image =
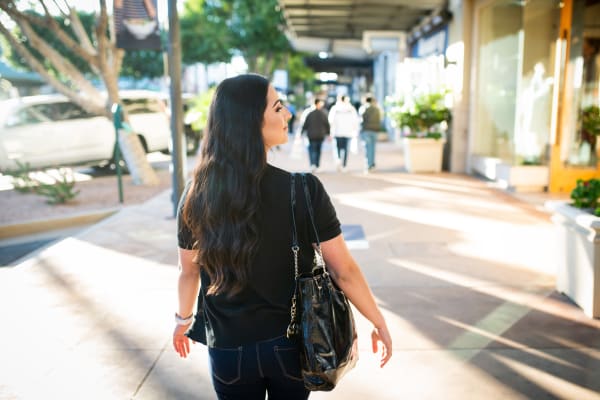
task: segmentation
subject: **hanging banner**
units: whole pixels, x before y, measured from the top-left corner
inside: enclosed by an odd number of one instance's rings
[[[116,44],[118,48],[129,50],[161,50],[161,44],[157,13],[157,0],[114,0],[113,12],[116,35]]]

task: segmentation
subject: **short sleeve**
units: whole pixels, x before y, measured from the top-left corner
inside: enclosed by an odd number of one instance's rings
[[[311,196],[314,213],[315,222],[320,240],[322,242],[332,239],[341,234],[341,230],[340,223],[337,217],[335,209],[321,181],[315,176],[311,174],[306,174],[307,182]]]
[[[180,199],[178,204],[177,213],[177,231],[178,247],[183,249],[192,250],[194,246],[195,240],[191,231],[183,219],[182,211],[184,206],[187,195],[191,185],[191,181],[188,181],[183,191]]]

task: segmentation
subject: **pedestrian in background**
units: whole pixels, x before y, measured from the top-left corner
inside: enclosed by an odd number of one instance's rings
[[[365,172],[373,171],[376,165],[375,163],[377,136],[381,128],[381,111],[379,108],[375,99],[369,96],[365,100],[365,104],[360,108],[359,113],[362,119],[362,125],[361,138],[365,147]]]
[[[176,325],[173,334],[173,347],[182,358],[190,353],[190,343],[186,333],[194,321],[194,306],[198,298],[203,299],[204,311],[198,318],[204,318],[213,385],[219,399],[264,400],[267,392],[269,399],[306,399],[309,395],[302,378],[298,343],[287,338],[286,333],[290,320],[292,294],[294,290],[294,257],[292,251],[292,228],[290,188],[291,173],[267,164],[267,152],[273,147],[287,142],[289,113],[268,81],[259,75],[247,74],[223,80],[217,88],[210,108],[206,136],[199,163],[180,200],[177,222],[179,271],[178,286],[178,309],[175,315]],[[335,210],[323,185],[314,175],[308,174],[306,178],[315,212],[316,237],[320,237],[322,255],[335,282],[357,309],[374,325],[371,335],[373,351],[382,345],[380,366],[386,365],[392,354],[392,341],[386,322],[358,265],[347,248]],[[310,265],[314,255],[312,245],[314,240],[306,218],[297,218],[300,247],[298,255],[302,265]],[[308,209],[303,201],[298,201],[298,216],[308,215]],[[298,179],[297,193],[302,193],[301,183]]]
[[[289,102],[291,101],[286,101],[285,106],[288,110],[290,112],[291,116],[288,122],[288,134],[292,134],[294,132],[294,128],[296,120],[296,108],[293,103]]]
[[[330,133],[336,139],[337,155],[337,169],[345,172],[347,167],[349,144],[350,140],[358,136],[360,119],[356,110],[350,103],[348,96],[343,95],[339,99],[332,107],[329,113]]]
[[[321,99],[315,99],[314,104],[314,109],[307,115],[301,128],[302,132],[305,132],[308,139],[308,149],[311,172],[316,172],[320,169],[320,164],[322,144],[325,138],[329,135],[330,127],[327,115],[324,109],[325,102]]]

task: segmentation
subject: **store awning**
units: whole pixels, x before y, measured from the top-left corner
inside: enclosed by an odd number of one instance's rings
[[[408,36],[421,29],[426,31],[433,25],[448,17],[445,10],[448,0],[300,0],[278,0],[286,18],[288,38],[296,50],[314,53],[324,52],[331,57],[337,57],[357,59],[366,59],[372,56],[365,33],[370,33],[372,37],[403,34]]]

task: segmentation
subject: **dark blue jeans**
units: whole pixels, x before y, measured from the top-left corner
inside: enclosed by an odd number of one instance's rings
[[[346,137],[336,137],[336,141],[338,158],[344,167],[346,167],[347,163],[348,155],[348,147],[350,138]]]
[[[363,141],[365,145],[366,163],[367,168],[371,168],[375,166],[375,154],[377,138],[377,132],[374,131],[364,130],[361,135]]]
[[[314,139],[309,139],[308,151],[309,153],[310,165],[313,166],[320,167],[321,151],[323,141],[322,139],[318,140]]]
[[[213,385],[219,399],[224,400],[242,399],[247,400],[264,400],[267,392],[269,400],[304,400],[308,398],[309,392],[304,386],[300,370],[300,358],[298,346],[284,336],[234,348],[223,349],[217,348],[209,348],[209,353]]]

